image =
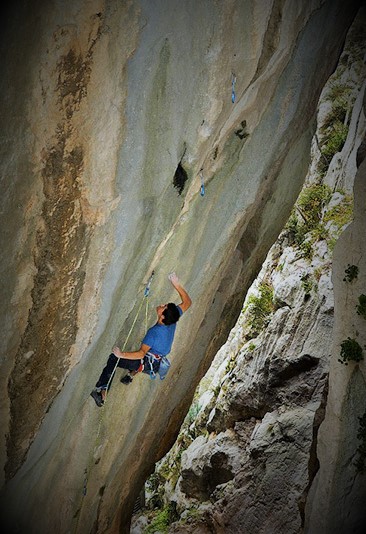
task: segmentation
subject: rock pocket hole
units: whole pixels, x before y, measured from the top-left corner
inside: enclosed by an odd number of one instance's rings
[[[245,140],[249,135],[249,133],[247,131],[247,124],[245,120],[240,123],[240,127],[235,131],[235,135],[240,138],[238,139]]]
[[[179,163],[174,175],[173,182],[174,187],[177,189],[179,195],[181,195],[184,189],[188,176],[185,170],[181,164],[182,163]]]

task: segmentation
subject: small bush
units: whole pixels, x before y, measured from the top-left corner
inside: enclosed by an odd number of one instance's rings
[[[351,361],[360,362],[363,358],[363,352],[362,348],[355,339],[348,338],[341,343],[341,350],[339,362],[348,365],[348,362]]]
[[[349,265],[348,266],[345,270],[345,276],[343,279],[343,281],[349,282],[353,282],[353,280],[357,279],[359,270],[358,267],[359,266],[347,264]]]
[[[184,514],[184,518],[182,518],[181,522],[183,525],[187,523],[191,523],[200,520],[202,516],[202,511],[197,508],[198,507],[192,506],[187,510],[186,510]]]
[[[323,223],[319,223],[312,232],[312,237],[314,242],[323,240],[327,240],[329,237],[329,232],[327,228],[326,229]]]
[[[315,268],[313,274],[316,281],[319,282],[320,279],[322,275],[323,269],[320,265],[319,267]]]
[[[338,83],[340,82],[333,82],[329,91],[326,98],[327,100],[332,102],[333,103],[338,101],[341,99],[346,104],[351,91],[351,90],[350,86],[343,84]]]
[[[297,202],[297,206],[304,221],[304,228],[306,232],[313,230],[318,226],[321,220],[322,210],[325,204],[329,203],[332,193],[332,192],[329,186],[322,184],[314,184],[305,188],[304,188],[299,197]]]
[[[301,277],[301,281],[302,287],[305,293],[305,298],[308,297],[310,297],[311,291],[314,285],[312,277],[307,273]]]
[[[325,214],[323,219],[324,223],[330,222],[338,226],[338,228],[342,228],[352,220],[353,214],[353,199],[350,195],[346,195],[342,201],[337,205],[333,207],[328,211]]]
[[[226,374],[229,373],[235,368],[236,364],[236,355],[233,355],[228,361],[225,368],[225,372]]]
[[[144,534],[155,534],[157,531],[160,534],[164,534],[168,532],[170,524],[179,519],[179,515],[176,509],[176,503],[172,502],[168,506],[164,507],[161,511],[159,511],[150,524],[144,530]]]
[[[290,240],[296,244],[297,246],[301,246],[305,238],[306,234],[306,229],[304,225],[298,219],[296,215],[296,207],[292,211],[290,216],[285,226],[285,228],[289,235]]]
[[[246,337],[247,340],[257,337],[260,333],[269,323],[271,313],[274,311],[273,294],[273,287],[270,283],[262,282],[259,287],[259,296],[251,295],[248,300],[248,304],[246,308],[248,311],[248,319],[247,323],[250,329]]]
[[[313,256],[313,245],[312,241],[308,240],[301,242],[300,248],[304,257],[311,261],[311,260]]]
[[[335,154],[341,151],[347,138],[348,132],[347,116],[352,104],[351,93],[351,88],[347,85],[342,84],[335,82],[332,86],[327,96],[327,100],[332,101],[332,108],[324,119],[323,123],[320,129],[320,133],[322,141],[320,147],[321,157],[319,161],[317,170],[322,178],[328,170],[331,161]]]
[[[359,297],[359,303],[356,307],[357,311],[357,314],[361,316],[365,319],[366,319],[366,296],[365,294],[361,294]]]
[[[332,192],[329,186],[322,184],[312,184],[302,190],[297,201],[295,206],[285,227],[288,233],[289,238],[299,247],[302,252],[304,257],[311,260],[313,255],[313,244],[317,241],[329,238],[329,233],[322,222],[322,215],[324,206],[329,202]]]
[[[347,108],[347,101],[342,98],[340,98],[335,101],[333,106],[331,110],[325,119],[323,125],[321,129],[321,133],[325,133],[328,130],[333,128],[339,124],[343,124],[346,118]]]

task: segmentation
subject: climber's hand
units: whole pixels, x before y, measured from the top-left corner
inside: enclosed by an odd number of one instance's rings
[[[178,277],[175,272],[171,272],[168,276],[168,278],[174,287],[175,287],[179,284],[179,280]]]
[[[122,358],[123,356],[123,354],[119,347],[115,346],[114,346],[112,351],[114,355],[118,358]]]

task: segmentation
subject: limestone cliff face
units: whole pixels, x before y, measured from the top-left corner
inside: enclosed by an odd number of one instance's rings
[[[363,166],[366,133],[365,98],[366,11],[359,13],[350,30],[337,69],[326,84],[319,102],[316,131],[312,142],[311,161],[303,189],[287,224],[270,251],[258,276],[247,294],[242,313],[228,340],[218,353],[196,392],[193,403],[174,447],[160,463],[146,485],[148,500],[145,514],[135,514],[131,533],[140,534],[146,525],[154,532],[153,526],[164,514],[170,524],[169,532],[251,532],[267,534],[274,532],[364,532],[365,514],[363,503],[366,496],[365,460],[365,400],[364,361],[342,361],[341,346],[347,340],[364,353],[366,328],[364,251],[360,232],[364,231],[365,201]]]
[[[335,307],[335,321],[332,340],[329,380],[329,392],[324,423],[320,426],[318,452],[320,467],[312,487],[307,507],[307,531],[312,533],[323,532],[363,532],[366,515],[364,505],[366,494],[365,456],[366,432],[366,371],[364,358],[366,345],[366,313],[365,304],[361,305],[366,294],[366,269],[363,239],[366,222],[366,178],[365,139],[359,148],[358,155],[359,167],[354,186],[355,204],[354,220],[342,235],[335,249],[333,276]],[[339,361],[340,347],[346,340],[353,340],[364,353],[361,361],[351,360],[346,368]],[[357,268],[355,276],[348,276],[351,266]],[[363,105],[366,111],[366,100],[364,95]]]
[[[241,2],[105,2],[101,1],[29,2],[22,0],[6,11],[1,35],[2,197],[1,311],[3,319],[1,385],[3,390],[1,455],[4,472],[1,502],[9,529],[31,532],[106,532],[127,531],[133,504],[144,479],[174,440],[198,382],[238,316],[244,294],[288,216],[306,174],[315,108],[321,89],[335,65],[346,32],[356,12],[357,2],[288,2],[284,0]],[[165,275],[175,268],[196,302],[181,324],[175,342],[173,367],[169,379],[160,385],[140,376],[126,392],[116,381],[101,416],[88,395],[114,342],[124,343],[152,269],[156,271],[151,297],[158,303],[172,297]],[[135,348],[144,330],[140,321],[127,348]],[[199,196],[201,168],[207,195]],[[234,104],[231,100],[232,72],[236,76]]]

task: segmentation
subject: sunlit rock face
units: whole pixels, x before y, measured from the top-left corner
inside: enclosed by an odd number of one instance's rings
[[[2,193],[1,197],[2,369],[2,427],[1,454],[3,469],[2,509],[8,529],[23,532],[127,532],[133,504],[144,479],[173,442],[197,384],[237,318],[246,291],[287,218],[303,182],[307,170],[316,104],[322,87],[335,66],[347,30],[356,13],[357,2],[263,2],[111,2],[74,0],[61,3],[20,1],[5,10],[1,38]],[[165,276],[175,268],[195,303],[179,325],[169,380],[157,384],[140,375],[126,391],[116,380],[102,416],[88,396],[115,341],[123,346],[142,298],[144,284],[154,268],[155,276],[150,298],[158,303],[174,298]],[[133,348],[140,342],[144,327],[140,319],[126,348]],[[200,195],[201,179],[205,184],[205,196]]]

